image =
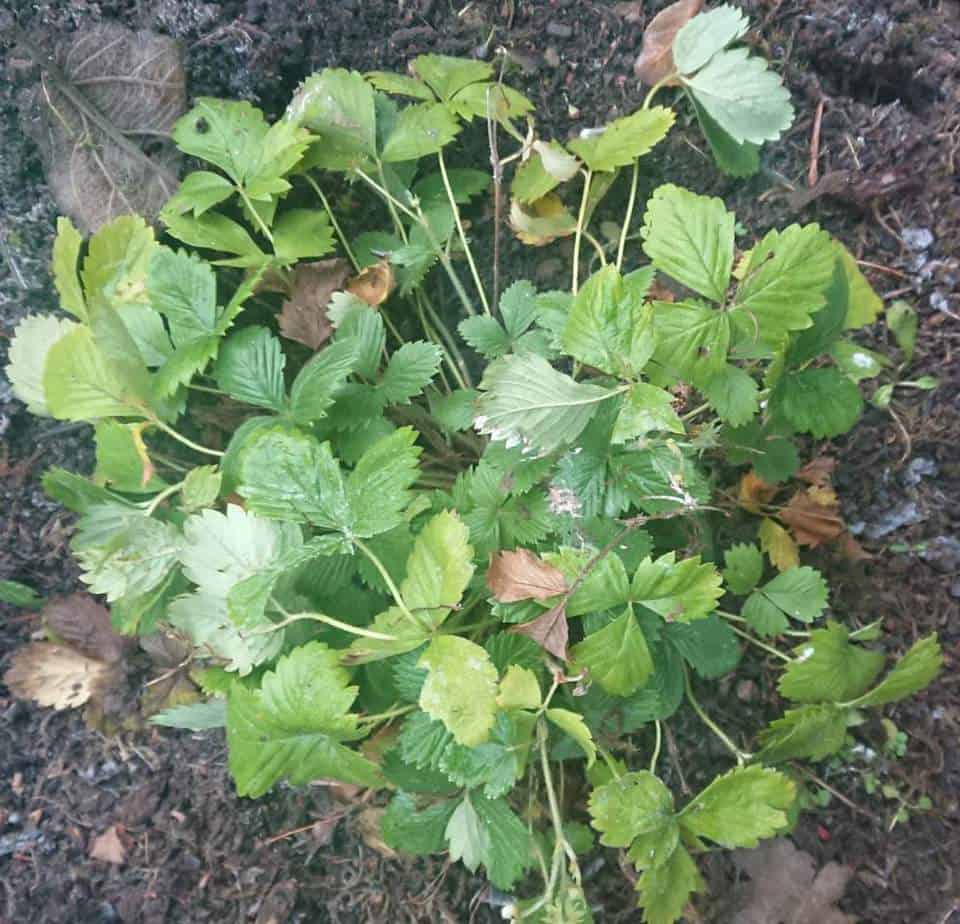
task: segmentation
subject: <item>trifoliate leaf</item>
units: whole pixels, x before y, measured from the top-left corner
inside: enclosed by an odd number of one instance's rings
[[[17,324],[8,354],[8,363],[4,370],[17,398],[25,403],[30,413],[39,416],[50,416],[44,385],[46,362],[51,348],[63,337],[79,327],[72,321],[58,318],[51,315],[28,315]]]
[[[308,424],[324,417],[328,408],[332,405],[346,378],[353,372],[358,360],[357,343],[351,338],[345,338],[328,345],[311,359],[299,372],[290,389],[290,413],[297,424]]]
[[[638,881],[636,888],[639,894],[639,905],[644,909],[643,924],[674,924],[681,916],[692,894],[703,891],[706,887],[694,861],[685,847],[679,845],[663,864],[646,869]]]
[[[646,684],[653,669],[653,663],[644,635],[630,606],[619,617],[602,628],[590,634],[571,649],[571,658],[577,668],[586,668],[589,672],[589,679],[598,683],[605,691],[618,696],[628,696]]]
[[[800,566],[785,571],[751,594],[744,607],[743,614],[757,631],[764,635],[771,635],[786,628],[787,623],[784,615],[809,623],[818,618],[827,605],[828,591],[826,583],[818,571],[808,566]],[[774,624],[779,628],[770,631]]]
[[[215,374],[220,388],[239,401],[280,412],[284,409],[285,393],[283,374],[285,359],[278,339],[264,327],[250,326],[229,337],[222,346],[216,366]]]
[[[339,654],[320,642],[312,642],[296,649],[277,663],[275,670],[264,674],[259,691],[235,683],[229,694],[227,734],[230,769],[240,795],[255,797],[263,794],[283,777],[295,784],[304,784],[317,779],[330,778],[365,786],[378,786],[383,782],[377,766],[341,743],[362,737],[355,714],[349,712],[357,694],[357,688],[349,685],[349,674],[339,664]]]
[[[781,77],[768,69],[766,60],[757,56],[751,56],[745,47],[717,52],[696,74],[684,78],[683,83],[718,125],[738,143],[750,142],[760,144],[767,140],[775,140],[792,124],[794,113],[789,93],[783,85]]]
[[[677,71],[683,75],[689,75],[703,67],[714,55],[745,34],[749,26],[749,19],[738,9],[724,4],[713,9],[700,13],[684,25],[677,34],[672,47],[673,58]]]
[[[153,725],[198,731],[225,727],[227,722],[227,709],[226,700],[218,697],[207,701],[169,707],[150,716],[149,721]]]
[[[577,383],[572,378],[553,369],[546,360],[535,354],[505,357],[488,366],[480,386],[482,394],[477,402],[476,428],[496,440],[506,441],[508,445],[519,444],[538,454],[545,454],[576,439],[590,420],[599,403],[611,397],[615,392],[595,385]]]
[[[729,315],[705,306],[695,304],[655,302],[653,306],[656,347],[652,362],[661,368],[664,375],[655,377],[659,384],[667,384],[677,379],[691,383],[699,387],[725,369],[731,334]]]
[[[682,829],[696,837],[703,837],[729,848],[738,847],[755,847],[760,839],[771,837],[788,826],[789,821],[787,813],[796,798],[796,785],[785,775],[758,765],[735,768],[716,779],[685,806],[679,816],[679,822]]]
[[[768,637],[780,634],[788,628],[789,623],[782,610],[758,591],[750,594],[743,607],[741,613],[753,630],[760,636]]]
[[[630,584],[624,565],[618,554],[611,552],[595,564],[567,601],[568,615],[575,616],[618,608],[627,604],[630,599]],[[577,582],[584,573],[591,556],[586,550],[562,549],[558,553],[546,553],[545,558],[565,574],[569,584]]]
[[[433,54],[425,54],[417,56],[412,63],[412,69],[421,80],[425,81],[441,100],[450,100],[458,92],[473,83],[489,80],[493,73],[490,63],[477,60]]]
[[[424,342],[404,343],[391,357],[379,385],[384,398],[389,404],[409,404],[411,398],[421,393],[437,373],[442,357],[442,352],[436,344]]]
[[[280,260],[286,264],[302,259],[315,259],[326,255],[334,249],[334,232],[329,218],[325,212],[313,209],[289,209],[280,214],[274,223],[272,229],[275,253]]]
[[[589,729],[580,714],[572,711],[558,708],[549,708],[545,713],[548,720],[557,726],[574,740],[587,757],[587,768],[591,767],[596,759],[596,748]]]
[[[773,722],[759,735],[761,749],[757,755],[758,759],[766,763],[779,763],[791,759],[806,758],[820,760],[839,751],[844,744],[850,711],[831,704],[825,705],[814,704],[788,710],[783,717]]]
[[[725,552],[725,562],[726,566],[723,572],[723,578],[728,590],[734,594],[743,595],[749,594],[759,582],[763,573],[763,561],[761,551],[754,545],[741,543],[733,546]]]
[[[620,167],[628,166],[647,153],[667,135],[675,120],[675,115],[672,110],[661,106],[638,110],[630,115],[615,120],[596,132],[584,133],[568,144],[569,148],[583,160],[591,171],[613,171]]]
[[[538,709],[542,701],[542,695],[536,674],[531,669],[515,664],[510,664],[504,676],[500,682],[500,689],[497,700],[499,707],[504,710],[519,709]]]
[[[648,558],[641,563],[634,575],[631,586],[631,600],[652,610],[668,620],[687,621],[704,617],[709,614],[722,594],[721,578],[713,564],[703,563],[698,555],[676,562],[676,553],[670,552],[656,559]]]
[[[485,797],[495,799],[508,793],[525,771],[528,755],[533,739],[536,717],[530,713],[515,712],[511,715],[499,713],[489,739],[478,746],[468,747],[452,742],[447,745],[439,761],[439,767],[449,780],[461,787],[475,789],[482,787]]]
[[[419,704],[426,713],[443,722],[458,743],[470,747],[482,744],[489,736],[495,718],[498,674],[486,651],[469,640],[453,636],[441,636],[434,639],[418,661],[418,666],[426,668],[429,672],[420,695]]]
[[[381,158],[384,163],[391,163],[415,160],[428,155],[437,153],[459,133],[461,127],[445,105],[427,102],[408,106],[401,110],[390,134],[384,143]]]
[[[852,700],[864,693],[882,670],[884,653],[871,651],[850,643],[848,631],[839,624],[830,621],[825,628],[812,631],[809,641],[795,649],[795,658],[787,667],[778,682],[778,689],[784,697],[800,703],[842,702]]]
[[[745,371],[737,366],[727,364],[720,370],[702,382],[702,390],[721,420],[735,428],[747,423],[755,416],[759,409],[759,388],[755,380]]]
[[[673,395],[663,389],[641,381],[632,385],[627,393],[616,421],[611,439],[612,443],[624,443],[641,437],[652,431],[664,431],[674,433],[685,433],[684,424],[673,408]]]
[[[589,806],[592,826],[601,833],[600,842],[606,846],[628,848],[638,839],[655,833],[664,834],[668,828],[675,827],[673,797],[668,788],[651,772],[639,771],[625,774],[593,790],[590,797]]]
[[[694,291],[716,302],[723,300],[730,277],[734,253],[734,215],[726,210],[721,199],[700,196],[668,183],[657,188],[648,202],[642,234],[644,251],[657,268]]]
[[[687,623],[678,622],[665,624],[661,630],[663,638],[678,651],[700,676],[711,679],[722,676],[733,670],[740,661],[741,651],[736,635],[728,624],[715,613],[707,617]]]
[[[809,433],[818,438],[830,438],[846,432],[853,427],[862,414],[863,402],[857,385],[834,367],[820,367],[787,374],[777,385],[770,398],[770,414],[785,422],[796,431]]]
[[[918,640],[897,663],[891,672],[873,689],[849,704],[860,708],[881,706],[904,699],[925,688],[939,673],[943,663],[943,656],[936,633]]]
[[[458,803],[452,800],[445,800],[431,804],[419,810],[413,797],[404,792],[398,792],[392,800],[381,818],[381,829],[385,843],[390,847],[402,853],[417,856],[424,856],[443,850],[446,843],[445,832]]]

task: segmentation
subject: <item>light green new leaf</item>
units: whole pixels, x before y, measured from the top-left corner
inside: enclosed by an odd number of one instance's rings
[[[681,434],[685,432],[684,424],[673,408],[674,396],[665,390],[644,382],[632,384],[627,394],[622,407],[617,417],[611,438],[612,444],[624,443],[641,437],[652,431],[663,431]]]
[[[78,261],[83,239],[68,217],[58,217],[57,222],[57,234],[53,244],[52,269],[54,281],[60,300],[60,307],[82,321],[88,320],[87,308],[78,275]]]
[[[845,246],[838,241],[834,241],[834,246],[839,256],[841,265],[846,276],[849,290],[847,309],[843,325],[845,330],[856,329],[872,324],[884,310],[883,300],[874,290],[861,271],[855,258]]]
[[[639,905],[644,909],[643,924],[674,924],[681,916],[693,893],[705,891],[706,886],[693,859],[685,847],[678,846],[663,864],[646,869],[638,881],[636,888],[639,894]]]
[[[273,225],[274,249],[278,258],[286,264],[292,263],[300,259],[323,257],[334,249],[334,233],[328,216],[325,212],[315,209],[288,209],[280,214]]]
[[[445,836],[451,861],[455,862],[459,860],[472,872],[476,871],[480,864],[489,853],[490,847],[489,835],[474,808],[469,795],[467,795],[453,812],[445,828]]]
[[[411,398],[421,393],[437,373],[442,359],[442,351],[436,344],[420,341],[406,343],[393,353],[378,387],[389,404],[409,404]]]
[[[779,763],[791,759],[808,758],[812,760],[820,760],[839,751],[843,746],[850,714],[848,710],[829,704],[811,704],[787,711],[783,717],[773,722],[759,736],[761,748],[756,758],[766,763]]]
[[[445,610],[444,614],[458,604],[473,574],[473,550],[469,543],[469,532],[455,512],[445,510],[431,518],[417,537],[407,564],[406,576],[401,585],[401,597],[409,608],[419,610]]]
[[[289,409],[294,421],[299,424],[307,424],[325,417],[327,409],[333,404],[337,394],[346,379],[354,370],[358,361],[358,346],[354,338],[343,338],[329,344],[306,364],[298,374],[290,389]]]
[[[586,668],[589,672],[589,678],[609,693],[619,696],[628,696],[646,684],[653,669],[653,662],[644,635],[630,606],[619,617],[597,631],[590,634],[571,649],[571,659],[578,668]]]
[[[285,403],[285,392],[283,374],[285,359],[278,339],[266,328],[252,325],[232,335],[223,344],[215,369],[215,374],[220,388],[238,401],[279,412],[283,411]]]
[[[497,710],[497,689],[498,673],[485,650],[469,640],[455,636],[441,636],[434,639],[418,661],[418,666],[428,669],[428,674],[419,697],[419,705],[427,714],[443,722],[458,743],[471,747],[482,744],[489,736]]]
[[[675,114],[671,109],[658,106],[648,109],[641,109],[629,115],[615,120],[596,133],[584,134],[569,143],[569,148],[583,160],[592,171],[613,171],[620,167],[627,166],[648,152],[667,135],[675,120]]]
[[[892,303],[887,313],[886,323],[888,330],[892,333],[897,344],[902,351],[908,363],[912,361],[915,348],[919,323],[919,319],[916,311],[910,303],[902,299],[898,299]]]
[[[766,60],[757,56],[751,56],[745,47],[717,52],[695,75],[683,78],[683,83],[718,125],[738,143],[750,142],[760,144],[767,140],[775,140],[792,124],[794,113],[789,93],[783,85],[781,77],[768,69]]]
[[[882,670],[884,656],[882,652],[870,651],[850,643],[848,630],[837,623],[829,622],[826,628],[812,631],[808,642],[795,649],[795,659],[787,667],[778,682],[778,689],[784,697],[800,703],[842,702],[854,699],[864,693]]]
[[[591,733],[582,716],[575,712],[558,708],[551,708],[546,710],[546,717],[574,740],[585,754],[587,758],[587,768],[591,767],[596,759],[596,747],[593,741]]]
[[[730,277],[734,255],[734,215],[726,210],[721,199],[700,196],[670,183],[657,188],[648,202],[642,234],[644,251],[657,268],[692,290],[716,302],[723,300]]]
[[[943,656],[936,633],[918,640],[897,663],[891,672],[873,689],[853,701],[850,705],[862,708],[881,706],[904,699],[925,688],[939,673],[943,663]]]
[[[412,63],[412,69],[420,79],[426,82],[441,100],[447,101],[460,91],[471,84],[489,80],[493,74],[492,66],[487,62],[466,58],[462,58],[433,54],[426,54],[416,57]]]
[[[756,545],[739,543],[732,546],[725,553],[725,562],[726,566],[723,572],[724,581],[729,591],[738,595],[745,595],[753,591],[761,579],[763,572],[763,559],[762,554]]]
[[[668,788],[653,774],[647,771],[638,771],[625,774],[593,790],[588,804],[592,826],[601,833],[601,843],[607,846],[627,848],[639,837],[663,832],[671,826],[675,826],[673,797]]]
[[[88,304],[88,317],[92,320],[94,303],[117,306],[134,302],[142,303],[146,300],[143,288],[151,255],[157,246],[152,228],[139,216],[123,215],[104,226],[90,239],[81,274]]]
[[[222,477],[216,465],[206,465],[194,468],[185,477],[180,497],[180,506],[183,511],[189,513],[212,506],[219,496],[222,482]]]
[[[63,337],[79,327],[75,322],[50,315],[27,315],[17,325],[8,351],[8,362],[4,370],[11,385],[15,396],[26,404],[29,412],[38,416],[51,416],[44,388],[44,377],[47,359],[52,347]]]
[[[221,202],[231,197],[235,192],[235,187],[221,175],[208,171],[194,171],[186,176],[181,182],[176,192],[165,204],[164,208],[173,213],[181,213],[192,212],[195,216],[199,216]]]
[[[676,649],[701,677],[712,679],[719,677],[735,669],[741,658],[741,651],[737,636],[726,621],[714,613],[705,618],[686,623],[679,622],[669,623],[661,627],[661,634],[672,647]]]
[[[487,367],[480,386],[482,394],[477,402],[476,428],[497,441],[505,441],[510,445],[519,444],[539,454],[546,454],[563,445],[573,442],[586,426],[600,402],[609,398],[617,392],[599,386],[578,383],[568,376],[553,369],[545,359],[534,354],[523,354],[498,360]]]
[[[857,385],[835,367],[817,367],[786,374],[771,394],[769,410],[772,416],[790,425],[795,431],[809,433],[817,438],[828,438],[840,435],[850,430],[861,416],[863,409],[863,401]]]
[[[533,670],[517,664],[510,664],[501,682],[497,701],[500,708],[505,710],[522,709],[538,709],[542,701],[542,694],[537,677]]]
[[[796,785],[785,775],[758,765],[735,768],[716,779],[683,808],[679,816],[679,822],[682,829],[696,837],[703,837],[729,848],[738,847],[754,848],[760,839],[771,837],[786,828],[789,822],[787,813],[796,798]]]
[[[185,153],[215,165],[224,171],[235,183],[242,184],[248,174],[259,163],[261,147],[268,130],[268,125],[261,111],[245,101],[230,101],[201,97],[195,101],[194,108],[178,120],[173,129],[173,138],[178,147]]]
[[[381,818],[381,829],[386,845],[407,855],[424,856],[443,850],[446,842],[445,832],[457,805],[453,800],[445,800],[431,804],[419,810],[413,797],[405,792],[397,792]],[[459,837],[455,831],[454,838]]]
[[[417,159],[438,152],[460,132],[460,125],[445,105],[438,103],[422,103],[408,106],[401,110],[392,131],[384,144],[381,156],[383,163],[403,162]]]
[[[250,690],[236,683],[229,692],[227,735],[230,770],[240,795],[254,797],[264,794],[282,777],[294,784],[303,784],[320,779],[333,779],[370,787],[381,786],[382,778],[376,765],[341,743],[362,737],[356,715],[349,712],[357,694],[357,687],[349,685],[349,674],[338,664],[339,654],[320,642],[311,642],[296,649],[277,663],[275,670],[264,674],[260,690]]]
[[[724,4],[693,17],[677,32],[672,45],[673,60],[678,72],[683,75],[689,75],[703,67],[714,55],[745,34],[749,26],[749,21],[739,9]]]
[[[642,561],[634,575],[631,586],[631,601],[645,606],[668,620],[686,621],[707,617],[723,594],[720,574],[712,564],[702,562],[698,555],[677,562],[676,553],[670,552],[656,559],[648,558]]]

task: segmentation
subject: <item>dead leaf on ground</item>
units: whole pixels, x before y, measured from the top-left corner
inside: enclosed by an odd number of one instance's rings
[[[178,185],[179,153],[169,137],[174,124],[186,108],[185,76],[179,47],[173,39],[147,31],[134,32],[116,24],[103,24],[80,30],[56,44],[52,58],[69,91],[59,88],[49,65],[21,102],[21,120],[24,130],[39,146],[48,183],[60,209],[87,232],[93,232],[121,214],[140,214],[152,221]],[[27,40],[23,43],[32,56],[46,62],[44,53]]]
[[[860,543],[848,532],[844,532],[837,540],[837,550],[841,558],[851,562],[868,561],[874,558],[872,554],[866,551]]]
[[[365,845],[388,859],[395,859],[399,855],[385,843],[382,836],[381,821],[385,809],[374,807],[369,807],[360,812],[357,818],[357,825],[358,831]]]
[[[818,487],[825,487],[831,484],[832,475],[836,468],[837,462],[835,458],[827,456],[819,456],[804,465],[796,474],[797,479]]]
[[[127,849],[120,837],[118,825],[113,825],[92,841],[89,851],[89,855],[92,859],[96,859],[116,865],[123,865],[126,861]]]
[[[644,32],[642,41],[641,52],[634,65],[634,73],[643,82],[652,86],[670,75],[674,69],[672,46],[677,34],[684,25],[700,11],[703,0],[679,0],[664,9],[651,20]],[[672,79],[666,85],[673,85],[678,82]]]
[[[564,662],[569,660],[567,649],[569,631],[565,609],[565,600],[556,605],[531,621],[511,628],[509,632],[524,635],[532,639],[546,651]]]
[[[42,615],[45,625],[57,638],[87,657],[110,663],[123,660],[134,648],[135,641],[114,631],[108,610],[87,593],[75,593],[65,597],[54,598],[44,607]]]
[[[563,573],[527,549],[518,549],[514,551],[504,551],[492,556],[486,576],[487,586],[498,601],[507,603],[531,599],[543,600],[567,591],[567,583]]]
[[[854,924],[855,918],[839,910],[837,906],[854,871],[831,861],[817,872],[814,859],[808,854],[798,850],[789,839],[773,839],[754,849],[735,851],[733,858],[738,868],[749,876],[751,881],[746,887],[736,919],[737,924],[843,924]]]
[[[757,475],[755,471],[751,470],[742,476],[738,488],[738,504],[747,511],[757,514],[761,512],[761,507],[769,502],[776,494],[779,488],[766,482]]]
[[[14,654],[11,666],[4,675],[4,682],[18,698],[35,700],[38,704],[58,710],[79,707],[95,696],[100,695],[118,680],[118,665],[91,658],[69,647],[45,642],[27,644]]]
[[[371,306],[376,308],[388,298],[395,285],[395,278],[392,267],[387,259],[381,259],[376,263],[366,268],[348,282],[346,290]]]
[[[845,531],[845,524],[841,515],[836,495],[830,488],[812,486],[793,495],[786,507],[781,509],[779,515],[780,520],[789,526],[797,543],[813,548],[837,538]]]
[[[295,270],[289,296],[284,302],[279,317],[279,329],[283,336],[317,350],[332,336],[333,328],[326,309],[334,292],[342,288],[350,272],[349,262],[341,258],[298,264]]]

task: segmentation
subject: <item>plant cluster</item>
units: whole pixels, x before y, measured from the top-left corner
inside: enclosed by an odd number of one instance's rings
[[[671,86],[687,97],[721,169],[743,175],[757,168],[759,143],[777,138],[793,117],[785,89],[763,60],[736,46],[748,21],[726,4],[660,30],[659,74],[642,108],[564,144],[538,137],[529,101],[496,78],[491,64],[425,54],[407,75],[324,70],[305,81],[281,119],[271,125],[251,104],[201,98],[173,130],[179,150],[203,164],[187,176],[161,213],[167,241],[137,216],[117,218],[84,242],[67,219],[59,222],[52,269],[66,317],[30,316],[18,326],[6,372],[32,413],[94,424],[98,459],[92,479],[53,468],[43,481],[49,494],[79,514],[72,547],[90,591],[106,598],[115,628],[129,635],[172,634],[190,643],[190,673],[204,700],[164,711],[154,720],[182,728],[226,727],[230,772],[243,797],[324,777],[391,791],[381,822],[385,843],[410,855],[443,851],[510,891],[534,868],[543,882],[510,905],[515,921],[591,921],[577,858],[593,841],[627,851],[646,922],[674,922],[703,883],[695,857],[712,846],[745,847],[792,827],[798,790],[788,761],[835,754],[865,712],[914,694],[932,680],[942,660],[935,636],[920,640],[886,672],[878,625],[854,628],[829,610],[825,578],[799,560],[798,548],[841,536],[826,463],[802,465],[798,440],[842,435],[861,415],[862,351],[847,334],[875,320],[881,306],[851,255],[816,224],[787,226],[738,251],[736,217],[719,201],[668,183],[653,190],[634,229],[641,161],[666,137],[678,112],[652,101]],[[530,245],[573,238],[569,290],[549,292],[477,264],[466,214],[491,185],[488,173],[446,164],[455,141],[471,121],[487,129],[493,162],[493,213],[509,183],[508,223]],[[745,748],[746,735],[724,731],[701,704],[696,689],[736,669],[745,649],[780,667],[779,692],[790,706]],[[664,725],[685,702],[729,751],[733,767],[681,803],[657,775]],[[620,234],[601,242],[588,230],[595,211],[621,172],[630,191]],[[388,226],[357,231],[339,202],[344,183],[371,194]],[[585,764],[587,803],[569,800],[576,761]],[[201,424],[228,432],[224,451],[204,446]]]

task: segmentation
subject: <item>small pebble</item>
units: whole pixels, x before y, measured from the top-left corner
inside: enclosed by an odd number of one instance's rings
[[[551,45],[544,51],[544,60],[548,66],[555,69],[561,65],[561,59],[559,53],[555,47]]]
[[[903,241],[907,248],[914,251],[922,251],[928,249],[933,243],[934,237],[931,231],[925,228],[908,228],[903,231],[902,235]]]
[[[547,34],[557,38],[566,39],[570,38],[573,33],[572,27],[566,24],[555,21],[552,21],[547,24],[546,30]]]

